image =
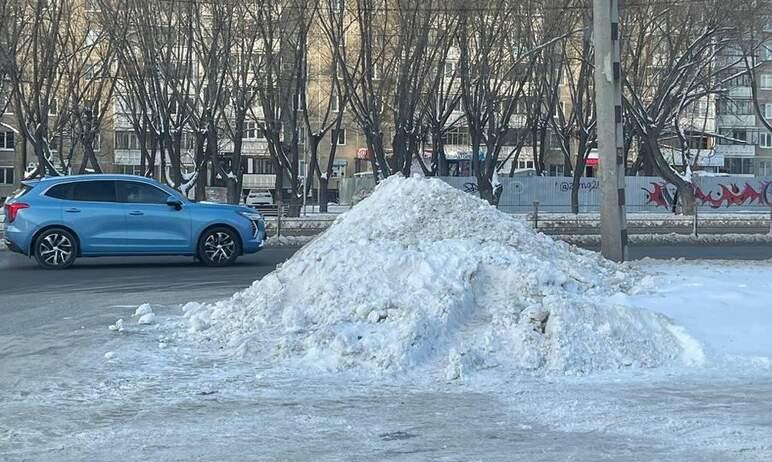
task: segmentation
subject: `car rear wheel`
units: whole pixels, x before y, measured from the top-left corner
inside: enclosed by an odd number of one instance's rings
[[[227,266],[233,264],[241,251],[239,241],[235,234],[231,229],[223,227],[217,227],[206,231],[199,241],[198,252],[198,256],[203,263],[208,266]]]
[[[69,231],[59,228],[53,228],[45,231],[36,238],[33,249],[35,258],[40,266],[46,269],[64,269],[70,267],[74,262],[78,253],[78,244],[76,239]]]

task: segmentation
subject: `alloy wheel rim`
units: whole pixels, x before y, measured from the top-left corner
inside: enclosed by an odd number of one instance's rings
[[[71,240],[66,235],[59,233],[50,233],[40,242],[40,256],[46,264],[53,266],[60,266],[69,260],[72,254],[73,248]]]
[[[229,234],[224,232],[216,232],[207,237],[204,244],[204,252],[207,258],[212,262],[221,263],[230,259],[235,251],[235,242]]]

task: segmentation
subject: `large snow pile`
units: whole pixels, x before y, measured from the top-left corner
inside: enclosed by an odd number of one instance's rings
[[[405,371],[420,368],[440,369],[449,380],[480,369],[496,367],[506,370],[543,370],[576,373],[631,366],[646,367],[700,361],[699,346],[661,314],[614,304],[614,295],[634,289],[637,275],[590,252],[580,251],[532,231],[523,221],[504,214],[479,199],[434,179],[393,177],[381,183],[371,196],[337,219],[330,228],[269,275],[228,300],[209,305],[190,303],[185,306],[185,327],[193,335],[221,342],[239,353],[264,360],[292,360],[329,369],[362,368],[376,372]]]

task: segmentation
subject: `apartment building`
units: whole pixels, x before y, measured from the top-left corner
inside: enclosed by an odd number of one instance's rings
[[[758,98],[761,109],[761,117],[757,114],[752,97],[751,79],[750,75],[741,75],[730,80],[728,84],[728,93],[718,99],[717,114],[717,131],[723,137],[718,139],[715,149],[716,153],[723,161],[716,171],[739,175],[772,176],[772,134],[761,121],[762,117],[772,125],[772,17],[762,29],[768,39],[759,49],[756,59],[758,66],[755,72],[757,80]]]

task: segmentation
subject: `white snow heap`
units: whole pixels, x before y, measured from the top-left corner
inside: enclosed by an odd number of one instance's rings
[[[503,214],[483,201],[435,179],[393,177],[381,183],[371,196],[337,219],[331,227],[270,274],[228,300],[209,305],[189,302],[184,308],[188,332],[227,344],[233,351],[262,361],[292,360],[332,370],[355,368],[379,373],[427,368],[442,370],[445,377],[455,379],[479,369],[495,368],[502,371],[541,370],[572,373],[631,366],[648,367],[699,363],[701,351],[692,339],[661,314],[615,304],[616,295],[633,289],[638,275],[593,253],[575,249],[532,231],[522,220]]]

